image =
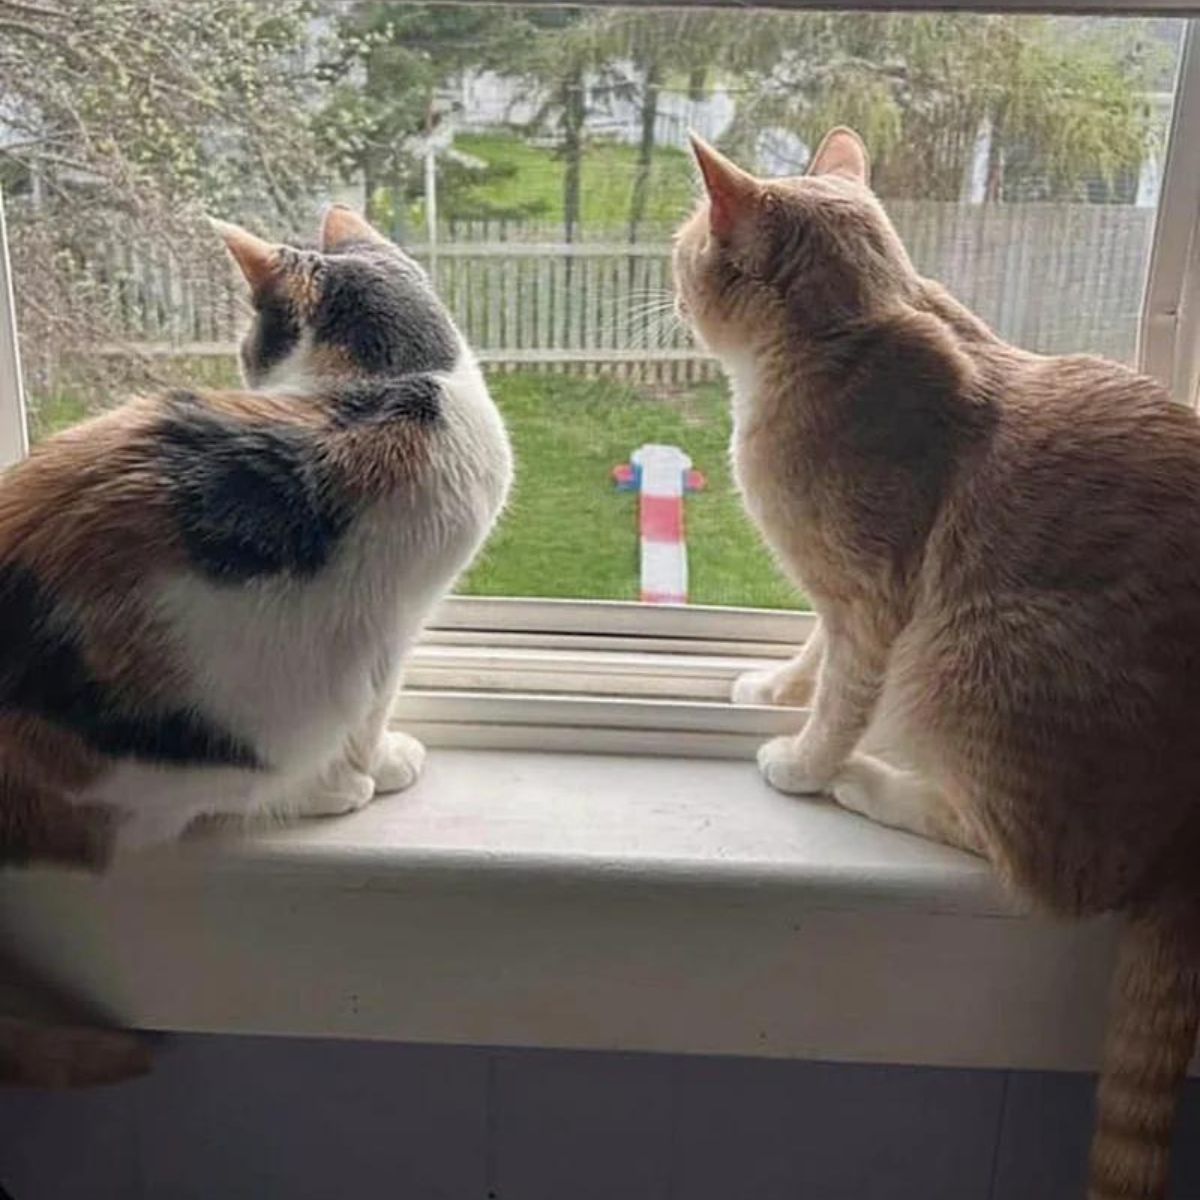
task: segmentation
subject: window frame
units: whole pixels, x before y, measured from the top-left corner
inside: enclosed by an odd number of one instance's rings
[[[16,322],[15,291],[9,255],[3,190],[0,186],[0,469],[23,459],[29,450],[27,419]]]
[[[733,705],[724,700],[737,673],[789,657],[812,631],[817,619],[809,612],[504,597],[450,596],[441,604],[412,655],[395,721],[435,746],[655,753],[707,757],[749,757],[765,736],[798,730],[804,710]],[[975,10],[994,12],[1186,17],[1163,175],[1139,317],[1137,365],[1163,382],[1178,400],[1194,404],[1200,372],[1200,138],[1180,137],[1181,128],[1200,129],[1200,6],[1190,0],[1018,0],[1004,4],[995,0],[851,0],[840,9]],[[27,455],[29,443],[3,203],[0,193],[0,468]],[[792,9],[829,7],[809,0],[772,0],[754,7]],[[729,0],[675,0],[674,7],[743,7]],[[658,0],[619,0],[630,7],[648,6]],[[582,0],[601,7],[618,0]],[[561,0],[531,0],[549,6]]]
[[[765,667],[791,657],[817,624],[815,613],[699,606],[673,607],[609,601],[461,597],[444,599],[411,657],[394,715],[395,722],[432,746],[498,749],[551,750],[752,758],[764,738],[796,731],[804,721],[805,710],[778,706],[734,706],[727,701],[732,682],[741,671]]]
[[[1177,133],[1186,126],[1200,129],[1200,21],[1188,20],[1181,49],[1159,201],[1157,206],[1139,326],[1137,361],[1139,369],[1155,377],[1181,402],[1195,407],[1200,369],[1200,137],[1182,137]]]

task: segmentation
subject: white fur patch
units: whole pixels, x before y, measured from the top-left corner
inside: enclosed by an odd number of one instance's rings
[[[293,395],[300,396],[310,394],[315,390],[316,384],[309,367],[313,346],[312,333],[305,328],[293,347],[285,357],[267,369],[255,390],[262,393],[274,395]]]
[[[761,383],[761,377],[756,357],[750,349],[726,352],[720,355],[720,361],[730,381],[735,419],[743,417],[751,411]]]
[[[149,604],[178,648],[189,683],[180,700],[254,748],[268,770],[123,764],[79,798],[110,803],[132,815],[123,842],[147,842],[175,836],[198,814],[246,813],[287,802],[338,755],[384,695],[397,687],[404,659],[431,610],[477,551],[505,500],[513,471],[508,437],[476,362],[465,347],[456,368],[442,377],[444,422],[431,431],[431,467],[425,478],[377,501],[353,521],[327,565],[311,580],[282,576],[235,585],[219,584],[192,572],[163,575],[149,582]],[[300,373],[283,370],[271,377],[271,391],[303,383]]]

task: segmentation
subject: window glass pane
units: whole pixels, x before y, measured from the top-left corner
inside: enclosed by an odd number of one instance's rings
[[[275,237],[312,239],[320,206],[333,197],[356,204],[422,261],[487,369],[518,451],[519,481],[504,523],[460,589],[470,593],[638,599],[641,587],[636,495],[613,475],[645,443],[677,447],[704,480],[683,502],[692,603],[799,606],[742,513],[726,462],[730,423],[726,383],[672,314],[669,239],[696,192],[686,137],[692,128],[762,175],[801,172],[819,135],[832,124],[854,124],[873,151],[875,184],[920,271],[940,281],[1009,339],[1047,353],[1087,350],[1131,361],[1183,22],[1089,17],[462,7],[385,3],[81,0],[36,10],[0,39],[0,181],[6,189],[33,435],[41,438],[140,388],[182,383],[237,386],[235,343],[248,312],[241,286],[201,216],[207,210]]]

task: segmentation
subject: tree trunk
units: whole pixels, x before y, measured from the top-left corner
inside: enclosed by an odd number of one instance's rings
[[[564,182],[564,240],[569,243],[576,241],[581,227],[581,180],[583,141],[583,129],[586,113],[583,70],[576,67],[568,76],[563,85],[563,154],[565,163]]]
[[[653,60],[646,65],[644,73],[641,112],[641,124],[637,163],[630,200],[628,231],[628,239],[631,244],[637,241],[639,228],[644,217],[649,191],[654,149],[662,71],[658,60]]]
[[[373,217],[374,201],[379,182],[379,169],[378,152],[373,145],[369,145],[364,154],[362,163],[363,179],[363,215],[370,222]],[[364,86],[367,95],[375,95],[378,84],[378,68],[376,55],[373,51],[367,57],[364,64],[365,76]]]
[[[581,228],[581,183],[584,123],[586,114],[583,68],[574,68],[564,83],[563,106],[564,202],[564,238],[567,243],[576,242]],[[561,302],[562,316],[563,346],[569,346],[573,324],[574,292],[574,257],[566,256],[564,263],[564,285]]]
[[[365,156],[363,164],[363,213],[367,220],[372,220],[373,201],[377,185],[372,153]]]
[[[1002,149],[1001,119],[998,117],[991,122],[991,127],[984,187],[984,204],[1000,203],[1002,197],[1004,178],[1004,157]]]
[[[407,205],[407,181],[402,163],[393,160],[390,170],[388,187],[391,195],[391,222],[388,236],[398,244],[403,245],[406,238],[405,218]]]

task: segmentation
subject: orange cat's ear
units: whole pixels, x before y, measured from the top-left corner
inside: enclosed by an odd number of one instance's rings
[[[320,238],[320,247],[322,252],[332,252],[345,243],[366,241],[384,243],[385,239],[362,217],[352,209],[342,204],[332,204],[326,209],[322,219]]]
[[[280,265],[279,247],[267,242],[239,226],[210,217],[210,224],[222,238],[228,250],[241,270],[252,291],[256,293],[262,290],[277,273]]]
[[[859,135],[849,128],[837,127],[827,133],[812,156],[807,173],[811,175],[836,174],[863,184],[869,184],[869,158],[865,145]]]
[[[691,134],[691,143],[710,200],[710,226],[712,234],[719,239],[728,239],[740,222],[757,210],[762,194],[762,186],[757,179],[737,166],[696,135]]]

